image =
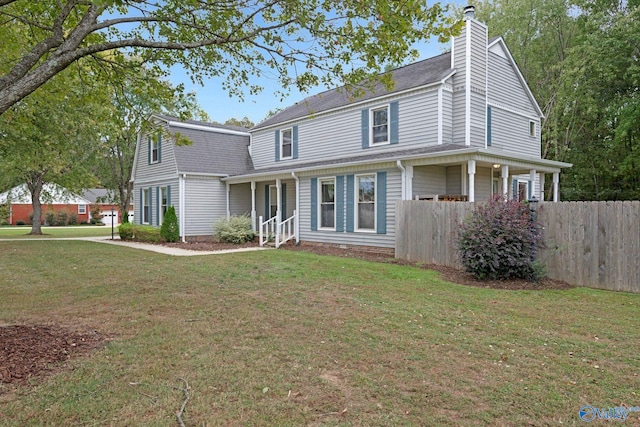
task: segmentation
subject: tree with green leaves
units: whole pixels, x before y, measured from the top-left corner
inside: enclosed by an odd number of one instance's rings
[[[368,77],[372,78],[388,64],[399,64],[418,53],[413,48],[415,43],[436,35],[446,40],[458,27],[445,15],[446,9],[438,2],[429,6],[420,1],[392,2],[385,0],[279,0],[205,1],[166,0],[161,2],[131,0],[0,0],[0,38],[3,42],[0,70],[0,115],[80,58],[89,58],[107,67],[122,68],[127,62],[125,52],[140,58],[144,64],[161,68],[181,64],[200,83],[204,77],[221,76],[225,81],[224,88],[232,95],[241,96],[247,87],[252,94],[263,89],[258,85],[249,85],[251,76],[271,75],[279,79],[284,94],[291,86],[303,91],[321,83],[333,87],[337,82],[358,85]]]
[[[109,104],[105,94],[92,89],[91,94],[78,78],[77,70],[69,69],[49,81],[42,90],[12,108],[0,117],[0,179],[25,182],[31,196],[33,215],[31,234],[41,234],[40,219],[42,215],[41,199],[44,183],[56,183],[72,191],[77,191],[95,184],[95,179],[89,165],[93,164],[99,144],[99,130],[106,117],[106,108]]]
[[[102,85],[103,90],[110,92],[109,115],[100,127],[99,160],[94,167],[101,186],[109,190],[109,201],[119,205],[120,216],[123,222],[127,222],[133,187],[131,177],[137,139],[139,133],[151,130],[155,125],[149,121],[152,114],[159,113],[186,119],[209,119],[198,104],[193,93],[185,93],[182,85],[174,86],[164,79],[166,73],[141,66],[139,67],[126,67],[126,72],[112,74],[110,69],[100,69],[95,75],[94,85]],[[134,62],[138,60],[131,57],[130,61]]]

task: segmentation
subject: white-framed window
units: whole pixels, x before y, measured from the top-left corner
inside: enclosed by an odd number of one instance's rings
[[[161,187],[160,192],[160,211],[159,224],[162,224],[165,215],[168,208],[168,188],[166,187]]]
[[[336,216],[335,205],[335,178],[326,178],[318,180],[320,184],[319,199],[319,204],[320,229],[335,229]]]
[[[376,178],[375,174],[369,174],[367,175],[360,175],[356,176],[356,193],[357,200],[355,217],[356,219],[356,230],[361,231],[374,231],[376,224]]]
[[[529,183],[526,181],[520,181],[520,179],[517,183],[517,192],[518,190],[517,199],[519,201],[524,201],[528,200],[529,188]]]
[[[370,133],[371,131],[370,137],[371,145],[382,144],[389,143],[390,139],[389,134],[389,105],[383,107],[371,109],[370,112]]]
[[[529,121],[529,134],[531,137],[535,137],[536,135],[536,125],[535,121]]]
[[[78,205],[78,214],[86,214],[86,205],[82,204]]]
[[[293,137],[292,139],[293,132],[293,128],[288,128],[290,129],[285,129],[280,132],[280,159],[291,159],[293,155]]]
[[[143,209],[142,216],[142,223],[145,224],[149,224],[150,220],[150,198],[151,194],[149,189],[144,189],[142,192],[142,211]]]
[[[151,163],[158,163],[159,161],[160,139],[161,138],[160,133],[158,133],[152,138],[151,145]]]

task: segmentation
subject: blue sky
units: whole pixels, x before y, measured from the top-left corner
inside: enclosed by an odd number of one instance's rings
[[[289,96],[282,102],[274,94],[278,86],[277,80],[269,79],[264,77],[254,83],[264,86],[264,91],[257,95],[246,94],[243,102],[237,98],[231,98],[222,88],[222,78],[206,79],[203,86],[193,82],[182,68],[178,66],[173,66],[170,81],[174,84],[182,83],[188,92],[195,92],[200,105],[207,113],[212,121],[223,123],[230,118],[240,119],[247,117],[256,124],[265,119],[268,112],[277,108],[285,108],[309,95],[327,90],[323,85],[308,93],[302,93],[292,90]],[[419,60],[435,56],[449,48],[450,44],[440,44],[434,36],[429,42],[425,42],[417,48],[420,54]],[[461,4],[459,0],[454,2]]]

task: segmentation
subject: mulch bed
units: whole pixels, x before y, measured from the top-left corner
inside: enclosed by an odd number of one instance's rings
[[[34,377],[49,374],[66,368],[69,360],[86,354],[102,346],[106,339],[105,336],[95,331],[74,331],[51,325],[10,325],[8,326],[0,326],[0,384],[21,384]]]

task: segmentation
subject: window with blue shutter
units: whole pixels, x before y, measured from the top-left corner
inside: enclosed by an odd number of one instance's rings
[[[161,163],[161,157],[162,139],[162,134],[160,133],[158,133],[158,135],[157,160],[158,163]]]
[[[292,151],[292,155],[293,159],[297,159],[298,157],[298,126],[293,126],[292,133],[292,141],[293,139],[292,145],[293,143]]]
[[[347,175],[346,178],[347,183],[346,206],[346,232],[354,232],[354,217],[355,211],[354,196],[355,192],[354,185],[355,180],[354,175]]]
[[[310,226],[312,231],[316,231],[317,229],[318,210],[317,205],[318,197],[317,192],[318,182],[317,178],[311,178],[310,183],[310,222],[311,222]]]
[[[283,220],[287,218],[286,194],[286,183],[282,183],[281,186],[281,220]]]
[[[399,105],[398,100],[394,102],[390,103],[389,111],[390,121],[389,119],[390,131],[390,136],[389,144],[399,144]]]
[[[171,206],[171,187],[169,184],[167,187],[167,206]]]
[[[364,149],[369,148],[369,111],[370,110],[366,109],[361,111],[361,127],[362,147]]]
[[[280,161],[280,132],[281,131],[277,130],[275,132],[275,145],[274,143],[275,149],[275,160],[276,162]]]
[[[160,223],[160,219],[161,199],[161,192],[160,187],[156,187],[156,197],[157,201],[156,208],[156,225],[161,225]]]
[[[336,222],[335,227],[337,232],[344,232],[344,176],[337,176],[336,179],[335,205],[336,207]]]
[[[135,217],[134,220],[137,219],[137,223],[139,224],[143,224],[144,222],[144,210],[145,208],[144,205],[143,190],[144,189],[140,188],[140,197],[137,205],[135,206],[139,206],[139,215],[136,219]],[[135,199],[134,202],[135,204]]]
[[[149,135],[148,137],[148,164],[151,164],[152,148],[152,139]]]
[[[148,223],[151,225],[153,225],[153,217],[152,213],[153,213],[152,195],[153,195],[152,191],[152,187],[149,187],[148,190],[148,207],[149,205],[148,213],[149,211]]]
[[[379,234],[386,234],[386,204],[387,172],[378,172],[377,174],[376,187],[377,185],[376,202],[376,216],[377,228],[376,232]]]

